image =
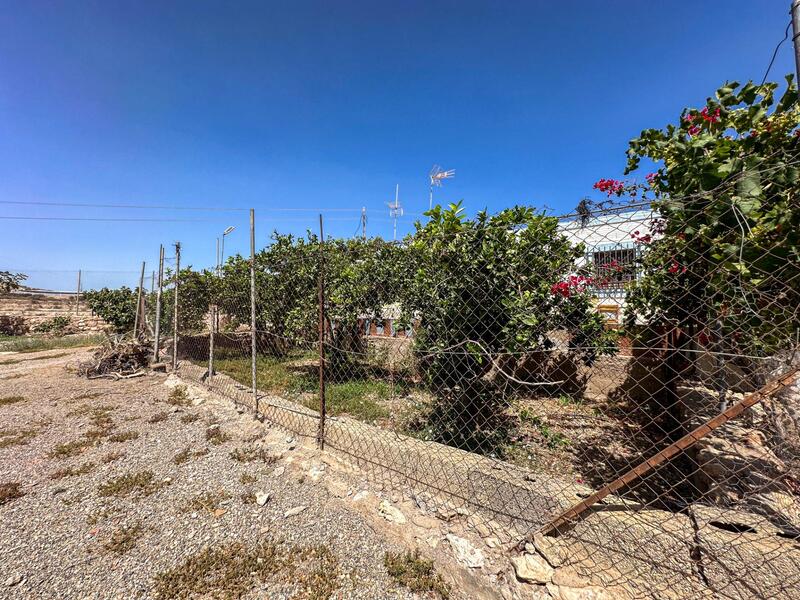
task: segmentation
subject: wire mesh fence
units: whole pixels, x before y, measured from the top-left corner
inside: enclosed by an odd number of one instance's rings
[[[685,205],[674,200],[611,207],[558,218],[520,207],[468,220],[457,209],[434,209],[413,235],[398,243],[373,238],[335,239],[274,234],[270,244],[249,257],[233,256],[219,268],[180,275],[177,352],[180,374],[206,385],[295,434],[313,438],[387,484],[405,489],[421,508],[468,523],[483,535],[532,544],[553,565],[568,566],[593,582],[631,598],[774,598],[800,595],[800,471],[800,389],[796,383],[800,295],[796,232],[752,230],[741,203],[714,214],[714,232],[696,230]],[[700,197],[691,210],[710,210]]]

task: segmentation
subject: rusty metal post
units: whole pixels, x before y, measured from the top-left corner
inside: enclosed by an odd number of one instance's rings
[[[326,411],[325,382],[325,358],[324,335],[325,316],[324,303],[324,268],[325,264],[324,259],[324,243],[323,218],[321,213],[319,217],[320,235],[319,241],[318,282],[318,308],[319,312],[318,329],[319,359],[319,392],[320,416],[318,434],[318,445],[320,449],[324,449],[324,442]]]
[[[175,273],[174,296],[173,327],[173,341],[172,364],[172,369],[174,373],[177,368],[177,355],[178,333],[178,319],[179,315],[178,311],[179,305],[179,285],[180,263],[180,254],[181,246],[180,242],[175,242]]]
[[[79,313],[79,307],[81,291],[81,278],[82,272],[79,268],[78,272],[77,283],[77,289],[75,309],[75,314],[78,315]]]
[[[258,418],[259,414],[259,408],[257,388],[256,349],[256,338],[257,334],[256,325],[256,297],[255,274],[255,224],[254,209],[250,209],[250,292],[251,324],[251,371],[252,391],[254,403],[255,417]]]
[[[162,296],[164,261],[164,249],[163,244],[160,246],[159,257],[158,288],[156,294],[156,298],[154,338],[154,362],[158,362],[160,353],[160,334]]]

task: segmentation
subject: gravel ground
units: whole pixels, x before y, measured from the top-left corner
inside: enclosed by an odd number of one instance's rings
[[[247,414],[240,414],[223,399],[194,396],[194,406],[170,405],[171,379],[155,374],[123,381],[85,380],[65,371],[65,366],[89,355],[86,351],[56,352],[0,356],[0,399],[21,395],[23,400],[0,404],[0,484],[18,482],[24,495],[0,504],[0,596],[10,598],[155,598],[157,577],[202,550],[238,541],[250,548],[260,540],[273,539],[304,547],[325,546],[335,558],[336,566],[325,571],[336,583],[332,598],[419,598],[388,578],[383,562],[384,552],[402,549],[350,506],[359,482],[340,480],[338,495],[320,481],[329,475],[325,465],[284,432],[256,422]],[[152,493],[104,497],[99,489],[115,477],[152,471]],[[297,581],[287,580],[256,583],[245,592],[245,597],[263,598],[303,597]],[[230,496],[215,507],[186,506],[201,494],[219,492]],[[115,552],[107,547],[112,541],[125,541],[121,532],[138,526],[139,535],[126,552]],[[263,449],[263,455],[248,463],[233,459],[230,453],[245,448]],[[217,445],[206,438],[209,427],[216,424],[231,438]],[[268,492],[271,496],[263,508],[242,495]],[[58,470],[78,470],[89,463],[84,472],[53,479]],[[76,455],[66,456],[72,448],[61,448],[61,455],[54,455],[59,445],[75,441]],[[193,456],[179,465],[173,459],[187,447]],[[294,516],[285,516],[288,510],[308,507]],[[243,474],[257,481],[242,483]]]

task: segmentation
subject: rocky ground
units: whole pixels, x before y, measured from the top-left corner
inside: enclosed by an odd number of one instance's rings
[[[54,350],[48,352],[0,355],[0,596],[11,598],[468,598],[606,600],[621,598],[734,598],[767,597],[779,589],[784,597],[797,597],[798,543],[758,521],[749,527],[727,525],[732,515],[695,511],[682,515],[637,507],[611,497],[569,533],[558,538],[536,538],[521,551],[516,547],[519,537],[503,538],[476,514],[427,505],[418,492],[388,488],[331,453],[317,451],[313,438],[296,437],[268,422],[261,423],[227,399],[172,376],[154,373],[122,381],[88,380],[76,376],[69,368],[90,355],[86,350]]]

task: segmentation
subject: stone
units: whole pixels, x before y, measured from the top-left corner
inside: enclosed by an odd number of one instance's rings
[[[589,582],[578,574],[575,570],[569,567],[564,567],[556,570],[552,578],[552,582],[558,586],[576,588],[585,587],[589,585]]]
[[[369,496],[369,491],[365,490],[361,490],[354,495],[352,499],[353,502],[359,502],[365,499]]]
[[[256,502],[258,506],[264,506],[268,502],[271,497],[270,493],[261,491],[256,493]]]
[[[22,582],[24,578],[22,574],[14,574],[5,580],[4,584],[8,587],[12,587],[17,585]]]
[[[299,514],[307,509],[307,506],[297,506],[299,507],[295,507],[288,510],[284,513],[284,517],[287,518],[298,515]]]
[[[481,550],[472,545],[468,540],[459,537],[453,534],[447,534],[445,537],[450,544],[456,559],[462,564],[471,568],[480,568],[484,566],[485,562],[485,558]]]
[[[379,504],[378,509],[379,513],[388,521],[398,524],[405,524],[407,520],[404,514],[398,509],[385,500],[384,500]]]
[[[546,584],[552,580],[554,572],[553,568],[538,554],[525,554],[512,558],[511,560],[517,579],[527,583]]]
[[[325,465],[313,465],[307,473],[310,479],[315,482],[319,480],[322,476],[325,470]]]
[[[284,474],[285,470],[285,466],[280,466],[275,468],[273,472],[273,476],[278,477]]]

